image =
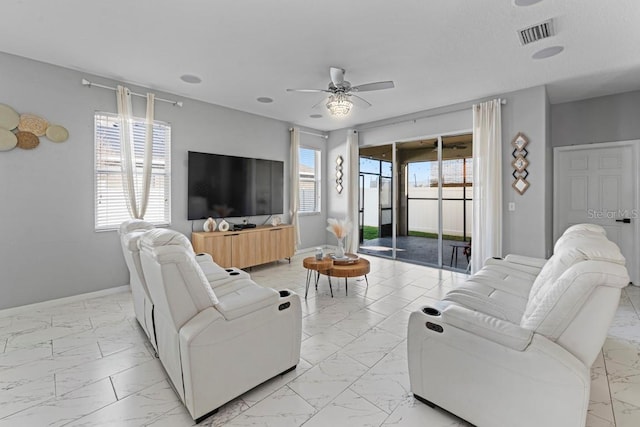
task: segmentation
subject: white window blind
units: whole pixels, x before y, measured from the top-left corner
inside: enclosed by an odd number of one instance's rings
[[[321,169],[320,164],[320,151],[318,150],[300,147],[299,152],[299,212],[320,212],[320,173]]]
[[[131,218],[127,206],[123,186],[120,150],[120,135],[118,114],[96,112],[95,118],[95,231],[117,229],[122,222]],[[170,186],[171,178],[170,157],[171,127],[167,123],[154,121],[153,130],[152,171],[149,200],[144,219],[156,225],[170,225]],[[144,147],[146,130],[145,120],[141,118],[134,118],[132,123],[136,170],[134,176],[138,199],[142,188]]]

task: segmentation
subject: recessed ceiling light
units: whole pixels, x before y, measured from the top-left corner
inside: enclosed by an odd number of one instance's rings
[[[273,101],[273,99],[269,97],[258,97],[257,100],[258,102],[265,103],[272,103]]]
[[[538,3],[543,0],[514,0],[514,4],[517,6],[529,6]]]
[[[533,59],[543,59],[551,57],[556,55],[560,53],[564,50],[564,46],[552,46],[543,49],[534,53],[532,56]]]
[[[320,114],[313,114],[308,117],[316,119],[318,118],[320,118],[324,117]]]
[[[181,80],[187,83],[194,84],[198,84],[202,82],[201,78],[195,75],[189,74],[185,74],[181,76],[180,77]]]

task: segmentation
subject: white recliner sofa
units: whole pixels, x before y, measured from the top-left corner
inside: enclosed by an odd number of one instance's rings
[[[127,266],[130,274],[130,284],[132,295],[134,310],[138,322],[146,334],[154,348],[157,350],[155,340],[153,324],[153,304],[142,271],[138,246],[138,242],[141,236],[146,232],[155,228],[154,224],[138,219],[134,219],[123,222],[119,228],[119,234],[124,257]]]
[[[141,266],[139,250],[139,240],[146,232],[155,228],[154,224],[138,219],[123,221],[119,228],[119,232],[124,258],[130,274],[130,283],[135,315],[153,347],[157,352],[153,314],[154,307]],[[250,279],[249,274],[242,270],[235,268],[223,268],[217,265],[209,254],[195,254],[190,242],[183,234],[175,238],[180,239],[181,243],[195,259],[201,267],[211,286],[215,288],[240,279]]]
[[[624,258],[615,244],[607,239],[602,227],[581,224],[568,229],[555,245],[554,254],[548,261],[511,255],[502,260],[491,259],[478,273],[452,291],[441,302],[411,313],[408,328],[408,359],[411,390],[416,398],[430,405],[436,405],[480,427],[584,427],[588,408],[591,378],[590,369],[601,348],[618,305],[621,291],[629,282]]]
[[[193,418],[198,422],[216,411],[222,405],[272,377],[295,368],[299,360],[301,339],[301,309],[299,296],[290,290],[276,290],[259,286],[247,278],[225,279],[219,270],[221,280],[210,282],[184,236],[174,231],[163,229],[155,229],[145,233],[139,241],[142,270],[154,305],[155,329],[158,355],[177,393]]]

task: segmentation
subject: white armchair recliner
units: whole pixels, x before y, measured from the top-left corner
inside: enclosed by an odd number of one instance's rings
[[[488,260],[484,268],[438,303],[411,314],[408,329],[408,359],[411,390],[416,398],[430,405],[436,405],[480,427],[584,427],[590,395],[590,369],[601,348],[618,305],[621,291],[629,282],[624,258],[615,244],[607,240],[604,230],[597,226],[580,225],[569,228],[556,244],[553,256],[548,261],[511,255],[502,260]]]
[[[159,357],[177,393],[193,418],[197,423],[215,411],[222,405],[272,377],[295,368],[300,358],[301,328],[301,307],[298,295],[288,290],[279,291],[259,286],[244,276],[230,281],[220,272],[220,281],[210,281],[215,275],[215,264],[210,266],[209,279],[194,255],[187,239],[179,233],[164,229],[155,229],[145,233],[139,241],[142,270],[154,305],[155,333]]]

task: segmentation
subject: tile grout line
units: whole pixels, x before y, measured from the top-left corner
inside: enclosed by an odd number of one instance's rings
[[[121,400],[118,396],[118,393],[116,392],[115,385],[114,386],[112,375],[111,375],[108,377],[115,397],[117,402]]]
[[[611,390],[609,378],[609,373],[607,367],[607,360],[604,356],[604,351],[605,350],[601,349],[601,354],[602,354],[605,373],[605,374],[607,381],[607,388],[609,396],[609,401],[611,405],[611,412],[613,419],[613,423],[615,427],[617,425],[616,420],[616,416],[613,403],[613,398],[611,394]]]

